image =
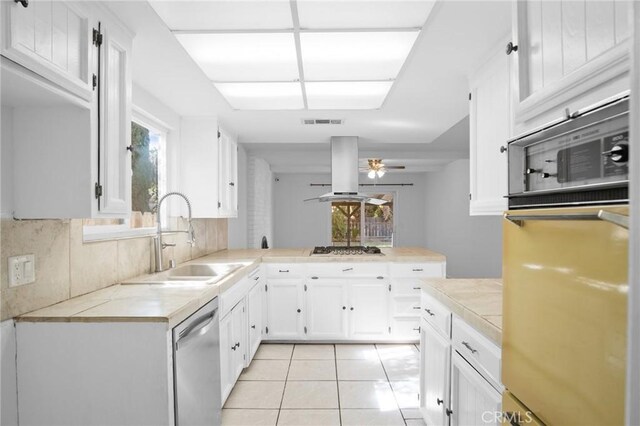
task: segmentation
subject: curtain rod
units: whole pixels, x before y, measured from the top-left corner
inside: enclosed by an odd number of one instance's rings
[[[388,183],[384,183],[382,184],[359,184],[359,186],[373,187],[388,186],[412,186],[415,184],[411,183],[400,183],[394,184]],[[310,186],[313,187],[329,187],[332,185],[330,184],[325,184],[311,183]]]

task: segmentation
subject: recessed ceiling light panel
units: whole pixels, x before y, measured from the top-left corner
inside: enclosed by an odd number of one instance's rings
[[[338,0],[312,1],[301,0],[297,1],[300,24],[301,28],[310,29],[359,28],[414,28],[423,26],[435,2],[430,0],[387,0],[383,1],[375,0]]]
[[[211,80],[218,81],[296,81],[299,77],[295,44],[293,33],[237,33],[215,34],[208,33],[195,34],[179,33],[175,35],[185,49]]]
[[[381,107],[393,83],[389,82],[306,82],[306,89],[308,105],[309,109],[376,109]]]
[[[304,105],[300,83],[267,83],[257,82],[255,83],[216,83],[215,86],[230,104],[232,108],[240,110],[280,110],[303,109]]]
[[[351,32],[321,33],[305,32],[301,33],[301,52],[306,81],[321,80],[384,80],[395,79],[408,56],[418,35],[419,31],[401,31],[397,32]]]

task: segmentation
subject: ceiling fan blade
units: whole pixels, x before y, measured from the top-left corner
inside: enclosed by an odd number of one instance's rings
[[[384,166],[384,168],[389,169],[404,169],[407,167],[403,166]]]

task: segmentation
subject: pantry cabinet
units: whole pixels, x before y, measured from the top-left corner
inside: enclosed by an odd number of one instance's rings
[[[507,52],[512,60],[514,89],[513,102],[518,133],[565,116],[565,108],[572,112],[629,89],[629,39],[631,28],[629,19],[632,9],[632,1],[598,1],[581,0],[577,1],[514,1],[513,35]]]
[[[469,99],[470,107],[470,194],[469,210],[471,215],[501,215],[507,208],[506,196],[508,192],[507,171],[507,141],[511,135],[512,116],[510,106],[510,61],[502,49],[497,47],[485,63],[469,79],[470,89]]]
[[[91,49],[92,41],[92,27],[94,22],[91,9],[81,3],[58,0],[40,0],[28,2],[3,1],[0,7],[2,7],[2,38],[1,55],[40,75],[55,84],[88,101],[92,98],[92,79],[91,62],[93,54]]]

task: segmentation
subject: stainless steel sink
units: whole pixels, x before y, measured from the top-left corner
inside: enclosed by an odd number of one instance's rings
[[[217,264],[191,264],[185,265],[159,273],[150,276],[146,278],[127,281],[121,283],[126,285],[139,284],[171,284],[186,283],[213,284],[243,266],[243,264],[227,264],[223,263]]]

